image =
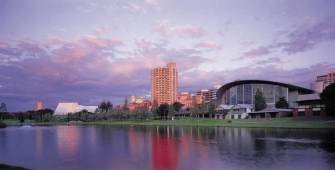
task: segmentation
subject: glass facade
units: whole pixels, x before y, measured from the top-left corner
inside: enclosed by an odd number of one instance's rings
[[[261,90],[263,93],[265,97],[267,103],[276,103],[280,97],[284,97],[287,101],[288,99],[288,88],[286,87],[270,84],[244,84],[240,85],[234,86],[227,90],[226,91],[225,99],[226,103],[233,104],[253,104],[254,97],[256,93],[257,89]]]

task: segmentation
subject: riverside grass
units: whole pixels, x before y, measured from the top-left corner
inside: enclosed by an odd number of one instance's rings
[[[134,119],[123,121],[107,121],[85,122],[71,122],[70,125],[132,125],[151,125],[174,126],[198,126],[221,127],[234,127],[257,128],[284,128],[307,129],[335,129],[335,117],[288,117],[272,119],[225,119],[204,118],[186,117],[175,117],[175,120],[160,120],[138,121],[132,120]],[[65,125],[69,123],[64,122],[47,122],[45,123],[34,123],[34,125]],[[14,126],[17,122],[16,120],[5,120],[4,122],[9,126]],[[228,120],[233,121],[228,124]]]
[[[335,122],[330,122],[333,120],[335,121],[335,118],[323,117],[324,118],[319,117],[315,118],[291,118],[285,117],[287,118],[267,119],[268,120],[262,119],[256,119],[258,120],[250,119],[233,119],[231,123],[228,123],[228,119],[200,118],[180,117],[176,117],[175,120],[152,120],[140,122],[132,120],[126,121],[110,121],[88,122],[82,122],[79,124],[90,125],[151,125],[174,126],[201,126],[224,127],[236,127],[259,128],[290,128],[313,129],[335,129]]]

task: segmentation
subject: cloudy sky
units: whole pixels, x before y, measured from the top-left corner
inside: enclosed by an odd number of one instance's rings
[[[33,0],[24,1],[14,0],[0,0],[0,103],[6,103],[8,111],[17,111],[34,110],[36,101],[42,101],[44,108],[56,109],[58,102],[77,102],[82,105],[97,105],[103,100],[110,100],[114,105],[123,104],[124,99],[132,95],[145,97],[150,101],[150,70],[156,67],[163,67],[170,61],[176,62],[179,73],[179,92],[195,93],[198,89],[208,89],[218,84],[224,84],[239,79],[260,79],[284,82],[309,88],[309,83],[314,82],[317,75],[323,75],[335,69],[335,0],[220,0],[119,0],[107,1],[59,0],[55,1]]]

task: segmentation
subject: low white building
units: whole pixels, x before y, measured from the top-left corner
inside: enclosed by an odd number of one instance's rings
[[[80,105],[76,102],[66,102],[64,103],[59,103],[55,111],[54,115],[65,115],[69,113],[73,113],[84,110],[84,109],[90,112],[94,113],[98,106],[86,106]]]
[[[251,104],[237,104],[233,106],[226,115],[226,118],[229,119],[245,119],[248,115],[248,113],[254,111],[253,105]]]

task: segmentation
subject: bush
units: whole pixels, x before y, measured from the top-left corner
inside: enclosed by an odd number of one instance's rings
[[[8,126],[6,124],[1,121],[3,120],[0,120],[0,128],[6,128]]]

